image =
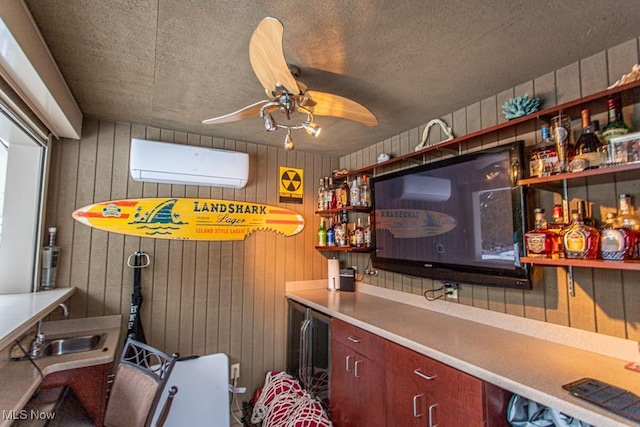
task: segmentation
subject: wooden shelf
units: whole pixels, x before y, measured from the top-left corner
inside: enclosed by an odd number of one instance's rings
[[[442,151],[458,152],[460,147],[464,142],[468,147],[481,143],[484,136],[512,128],[523,127],[531,129],[537,120],[548,123],[552,117],[561,111],[575,118],[580,118],[580,109],[589,108],[593,115],[607,110],[607,100],[610,95],[620,94],[623,107],[635,103],[640,99],[640,80],[626,85],[603,91],[561,104],[541,110],[531,114],[511,120],[474,132],[464,135],[442,143],[427,147],[419,151],[397,156],[385,162],[378,163],[352,171],[347,174],[340,175],[333,179],[343,179],[349,176],[365,174],[375,176],[376,168],[384,168],[405,161],[414,160],[423,160],[425,156],[441,155]]]
[[[347,206],[345,207],[340,208],[325,210],[316,210],[315,213],[321,215],[328,215],[336,213],[339,213],[343,211],[357,212],[361,212],[366,213],[371,212],[372,208],[371,207],[355,206]]]
[[[315,249],[321,251],[327,251],[350,252],[361,252],[363,253],[370,252],[374,249],[365,247],[361,248],[354,247],[330,246],[315,246]]]
[[[563,180],[571,181],[572,185],[580,186],[603,183],[604,182],[617,182],[638,179],[640,170],[640,162],[632,163],[582,171],[573,173],[570,172],[538,178],[528,178],[519,180],[519,185],[523,186],[560,187]]]
[[[521,257],[520,260],[524,263],[528,263],[536,265],[553,266],[576,267],[591,268],[608,269],[623,270],[640,271],[640,261],[633,260],[627,261],[590,260],[572,259],[553,259],[529,257]]]

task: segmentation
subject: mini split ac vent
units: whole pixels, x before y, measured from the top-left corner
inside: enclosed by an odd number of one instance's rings
[[[137,181],[173,184],[222,187],[237,189],[243,188],[248,183],[249,158],[247,153],[216,149],[138,139],[133,138],[131,143],[130,160],[130,170],[132,178]]]

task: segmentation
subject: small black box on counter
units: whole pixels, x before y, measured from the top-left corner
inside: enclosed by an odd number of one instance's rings
[[[351,268],[340,269],[340,291],[353,292],[355,291],[355,269]]]

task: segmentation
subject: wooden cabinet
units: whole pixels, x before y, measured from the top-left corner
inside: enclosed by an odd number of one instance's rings
[[[387,341],[385,347],[387,362],[386,380],[387,392],[387,425],[455,427],[464,426],[509,426],[503,413],[510,394],[496,387],[490,387],[483,381],[437,361],[394,343]]]
[[[364,426],[373,427],[386,425],[386,403],[384,339],[337,319],[332,319],[332,325],[331,416],[333,424],[337,427]]]
[[[66,385],[70,386],[89,416],[93,419],[96,426],[102,426],[106,403],[108,377],[111,371],[111,363],[106,364],[79,368],[55,372],[46,376],[41,386],[43,389],[63,386]]]

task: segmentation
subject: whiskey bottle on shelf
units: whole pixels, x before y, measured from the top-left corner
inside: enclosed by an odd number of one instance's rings
[[[626,227],[637,232],[640,231],[640,219],[634,213],[633,206],[631,202],[631,196],[628,194],[620,194],[618,202],[618,215],[616,219],[616,224],[623,227]]]
[[[564,247],[562,241],[560,237],[560,232],[569,225],[565,220],[564,210],[562,204],[555,204],[553,208],[552,219],[548,226],[549,231],[556,233],[557,239],[557,252],[558,258],[564,258]]]
[[[558,235],[554,232],[548,229],[548,224],[545,215],[545,210],[541,208],[534,209],[535,219],[534,229],[526,233],[525,234],[525,245],[527,253],[527,256],[538,258],[559,258],[558,253]]]
[[[534,145],[529,152],[529,161],[530,177],[544,177],[559,172],[558,160],[555,143],[550,137],[548,124],[541,127],[541,141]]]
[[[617,136],[627,135],[630,131],[630,128],[624,121],[622,117],[622,112],[620,107],[620,103],[618,98],[614,96],[610,96],[607,101],[608,109],[608,123],[602,130],[602,137],[605,143],[609,143],[610,138]]]
[[[317,209],[320,210],[324,210],[325,192],[324,179],[320,177],[320,181],[318,189],[318,196]]]
[[[364,246],[371,249],[372,243],[371,220],[371,219],[370,215],[368,215],[367,218],[367,223],[364,229]]]
[[[361,224],[361,220],[358,216],[354,232],[355,236],[354,241],[355,239],[355,247],[360,248],[364,247],[364,229]]]
[[[350,190],[349,184],[348,182],[348,178],[345,178],[342,184],[340,195],[341,199],[341,203],[342,207],[344,207],[349,206]]]
[[[577,204],[577,211],[585,225],[592,227],[596,227],[597,225],[596,220],[590,216],[588,214],[586,208],[586,202],[583,200],[579,200]]]
[[[599,147],[602,145],[599,138],[593,131],[590,110],[584,108],[581,112],[582,128],[582,133],[576,143],[576,158],[582,158],[586,163],[586,169],[592,169],[600,167],[600,154],[598,151]]]
[[[633,230],[623,226],[616,225],[616,215],[610,212],[607,215],[605,227],[601,230],[600,247],[601,255],[604,260],[627,260],[637,258],[637,237]]]
[[[366,207],[370,206],[371,204],[371,193],[370,188],[368,184],[368,180],[366,175],[362,175],[362,184],[360,188],[360,205]]]
[[[327,197],[327,210],[336,209],[336,198],[335,189],[333,183],[333,179],[331,176],[328,178]]]
[[[561,231],[560,235],[564,246],[565,257],[569,259],[597,259],[599,256],[599,246],[600,234],[598,230],[585,224],[577,209],[571,211],[572,215],[572,221],[570,226]]]

